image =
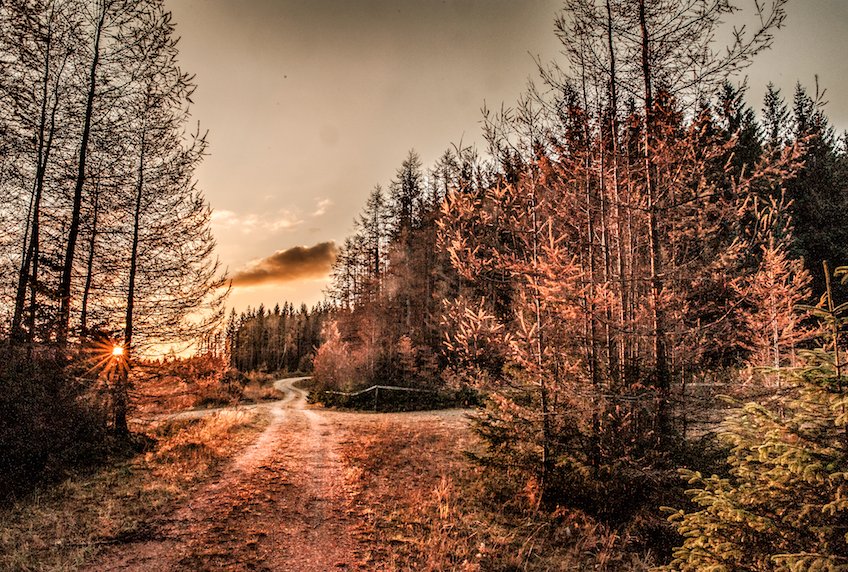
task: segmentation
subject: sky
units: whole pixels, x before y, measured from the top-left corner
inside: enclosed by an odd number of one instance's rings
[[[560,45],[552,29],[562,2],[551,0],[165,0],[176,21],[182,69],[196,75],[193,116],[209,132],[210,154],[197,172],[198,181],[213,209],[213,225],[220,259],[234,280],[229,305],[237,310],[286,301],[311,305],[323,299],[327,281],[326,269],[340,243],[351,233],[354,219],[375,184],[387,185],[409,150],[415,148],[427,167],[453,144],[481,144],[481,107],[511,106],[536,74],[535,57],[544,62],[560,59]],[[767,81],[773,81],[790,100],[797,80],[814,91],[815,74],[826,91],[827,114],[840,130],[848,126],[848,0],[791,0],[785,28],[777,32],[772,50],[761,55],[747,71],[750,104],[758,110]]]

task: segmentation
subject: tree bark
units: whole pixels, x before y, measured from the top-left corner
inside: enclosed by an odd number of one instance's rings
[[[625,273],[624,226],[624,217],[622,200],[620,194],[619,149],[619,139],[617,76],[617,70],[613,34],[611,0],[606,0],[607,20],[607,37],[609,53],[610,89],[610,126],[612,142],[613,197],[615,203],[616,215],[617,248],[616,270],[619,278],[620,295],[619,300],[619,327],[622,333],[617,349],[617,366],[613,374],[622,385],[625,381],[625,364],[628,353],[629,336],[624,333],[627,328],[628,316],[628,288]]]
[[[92,284],[93,274],[94,258],[96,246],[97,229],[99,210],[99,197],[100,191],[99,182],[94,188],[92,223],[91,233],[89,241],[88,257],[85,284],[82,297],[80,319],[80,330],[81,338],[86,338],[88,334],[88,301]]]
[[[71,288],[75,250],[79,232],[83,189],[86,177],[86,164],[93,112],[93,106],[96,93],[97,72],[100,58],[100,42],[106,16],[107,9],[105,4],[100,5],[101,10],[95,30],[95,38],[92,61],[90,71],[85,113],[78,162],[78,167],[73,198],[73,204],[62,274],[59,286],[58,293],[60,304],[57,338],[61,345],[66,344],[69,331],[70,321]]]
[[[128,393],[128,374],[130,365],[134,356],[134,316],[135,288],[138,265],[138,253],[144,182],[144,173],[146,146],[146,127],[142,125],[141,140],[136,186],[133,222],[133,234],[131,248],[126,304],[124,339],[124,355],[125,363],[120,375],[115,384],[114,391],[115,395],[114,404],[114,429],[117,434],[124,435],[129,433],[127,423]]]
[[[581,53],[581,81],[584,112],[586,116],[582,118],[584,142],[583,151],[584,184],[586,211],[586,243],[585,247],[588,265],[587,289],[586,300],[588,338],[587,343],[590,379],[592,391],[592,429],[589,446],[589,455],[592,467],[597,468],[600,463],[599,437],[600,425],[597,394],[600,387],[596,309],[596,290],[597,270],[594,249],[594,222],[593,215],[591,153],[591,135],[588,122],[589,104],[585,63]]]
[[[61,72],[64,68],[64,62],[57,77],[53,92],[53,102],[50,114],[50,125],[47,127],[48,90],[49,84],[52,38],[52,20],[53,16],[51,12],[50,21],[45,44],[44,73],[42,85],[42,98],[38,133],[37,164],[28,224],[24,235],[21,266],[19,274],[10,338],[13,343],[23,339],[22,324],[28,281],[30,285],[31,305],[36,304],[37,264],[41,199],[43,194],[45,175],[55,131],[55,122],[59,99],[58,92]],[[34,335],[32,323],[27,338],[32,342]],[[30,307],[30,315],[34,315],[34,307]]]
[[[646,16],[645,0],[639,0],[639,20],[641,35],[641,61],[644,83],[644,112],[645,116],[644,135],[644,155],[645,181],[649,227],[650,296],[655,364],[655,386],[658,392],[658,403],[657,422],[660,439],[665,440],[671,436],[671,423],[669,407],[670,387],[670,375],[667,357],[665,326],[661,304],[663,263],[658,233],[658,218],[657,193],[653,176],[654,166],[652,146],[653,142],[653,113],[652,72],[650,58],[650,39]]]
[[[538,205],[535,184],[535,175],[531,174],[530,206],[532,229],[532,270],[533,304],[534,316],[536,324],[535,331],[535,360],[538,371],[537,376],[540,392],[540,404],[542,419],[542,447],[540,488],[541,492],[540,503],[546,502],[550,483],[549,478],[553,468],[553,460],[550,449],[551,434],[549,414],[548,393],[548,387],[545,379],[543,358],[544,346],[542,313],[538,281],[539,269],[539,252],[538,237],[540,230],[538,218]]]

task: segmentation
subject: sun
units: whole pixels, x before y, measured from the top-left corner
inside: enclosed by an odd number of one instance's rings
[[[123,356],[124,352],[124,348],[123,347],[119,345],[115,345],[112,349],[112,355],[116,357],[118,357]]]

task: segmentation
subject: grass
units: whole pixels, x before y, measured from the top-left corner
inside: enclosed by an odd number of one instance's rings
[[[270,401],[282,399],[285,395],[273,387],[273,381],[277,378],[272,378],[269,380],[263,380],[249,381],[242,389],[242,395],[240,401],[243,403],[248,402],[253,403],[257,402]]]
[[[273,388],[273,383],[278,377],[260,372],[250,372],[243,374],[233,371],[222,377],[214,375],[203,377],[164,375],[139,382],[133,405],[140,416],[153,416],[193,409],[207,409],[282,399],[285,395]]]
[[[579,512],[559,510],[552,514],[509,509],[494,503],[486,490],[480,471],[461,452],[476,445],[466,426],[458,419],[434,423],[416,417],[394,416],[388,420],[358,425],[343,445],[343,453],[351,472],[353,510],[361,523],[356,531],[361,541],[372,547],[368,567],[375,570],[474,571],[647,570],[652,562],[650,555],[638,554],[629,547],[630,539],[604,527]]]
[[[267,416],[255,411],[221,411],[199,420],[168,421],[148,428],[145,433],[156,442],[150,450],[92,473],[75,475],[59,485],[38,491],[10,507],[0,509],[0,569],[14,571],[74,571],[92,559],[107,545],[149,537],[158,516],[171,510],[191,494],[192,488],[215,474],[226,460],[243,447],[269,422]]]

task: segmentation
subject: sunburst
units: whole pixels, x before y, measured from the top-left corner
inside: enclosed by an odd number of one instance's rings
[[[108,379],[128,371],[128,362],[126,349],[122,343],[116,340],[107,338],[92,342],[87,352],[88,356],[85,361],[87,368],[86,375],[102,376]]]

